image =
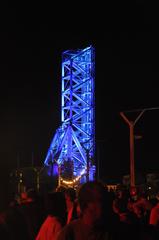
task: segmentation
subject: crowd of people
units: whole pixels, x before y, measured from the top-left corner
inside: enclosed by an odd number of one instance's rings
[[[60,187],[49,192],[44,196],[38,195],[34,189],[30,189],[27,191],[22,193],[19,199],[13,200],[5,211],[0,213],[0,239],[9,240],[119,240],[133,239],[148,240],[155,240],[159,239],[159,193],[156,194],[155,202],[150,200],[144,192],[135,192],[132,194],[128,189],[120,188],[115,191],[109,191],[104,184],[99,181],[90,181],[79,186],[79,188],[75,189],[71,187],[64,188]]]

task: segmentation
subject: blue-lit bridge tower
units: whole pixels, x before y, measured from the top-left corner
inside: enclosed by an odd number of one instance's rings
[[[91,46],[81,50],[68,50],[62,53],[62,70],[61,99],[61,126],[56,131],[46,157],[44,164],[49,168],[54,168],[54,166],[58,167],[59,180],[60,184],[73,185],[95,179],[95,170],[96,172],[95,161],[95,88],[94,84],[95,80],[95,55],[94,48]]]

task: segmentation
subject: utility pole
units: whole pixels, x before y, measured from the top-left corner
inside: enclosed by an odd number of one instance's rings
[[[125,116],[124,112],[120,112],[121,117],[122,117],[129,126],[130,136],[130,185],[131,187],[135,187],[135,169],[134,152],[134,129],[135,125],[140,118],[143,114],[145,112],[145,108],[144,111],[143,109],[135,120],[133,123],[133,121],[129,121],[127,117]]]
[[[36,180],[36,184],[37,192],[40,192],[40,175],[44,168],[44,167],[39,168],[41,169],[36,168],[33,170],[35,170],[37,175],[35,176],[37,176]]]

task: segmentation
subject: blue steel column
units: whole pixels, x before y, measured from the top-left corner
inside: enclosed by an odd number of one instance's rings
[[[69,50],[62,53],[62,84],[61,91],[62,89],[61,98],[61,125],[56,132],[47,154],[44,164],[49,167],[50,163],[55,162],[61,167],[67,163],[72,162],[73,166],[72,179],[66,179],[65,177],[64,170],[61,176],[61,180],[66,183],[71,184],[77,181],[84,181],[93,180],[95,176],[95,128],[95,91],[94,86],[95,78],[95,65],[94,48],[91,46],[82,50],[77,50],[73,51]]]

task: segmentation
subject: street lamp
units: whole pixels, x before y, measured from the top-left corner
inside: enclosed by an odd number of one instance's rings
[[[159,107],[154,107],[150,108],[138,109],[128,111],[120,112],[121,117],[122,117],[129,126],[130,130],[130,186],[133,187],[135,186],[135,176],[134,159],[134,139],[137,137],[137,139],[140,139],[142,136],[134,136],[134,129],[135,125],[140,118],[143,114],[146,111],[159,110]],[[124,112],[130,113],[131,112],[140,112],[140,113],[137,118],[136,118],[134,122],[133,121],[129,121],[127,117],[125,116]]]
[[[135,166],[134,161],[134,137],[135,139],[134,133],[134,129],[135,125],[137,122],[141,117],[145,111],[145,110],[146,109],[142,110],[141,111],[137,118],[136,118],[134,122],[133,121],[129,121],[128,119],[124,114],[124,112],[120,112],[121,117],[122,117],[129,126],[130,134],[130,185],[131,187],[135,187],[135,169],[134,164]]]

